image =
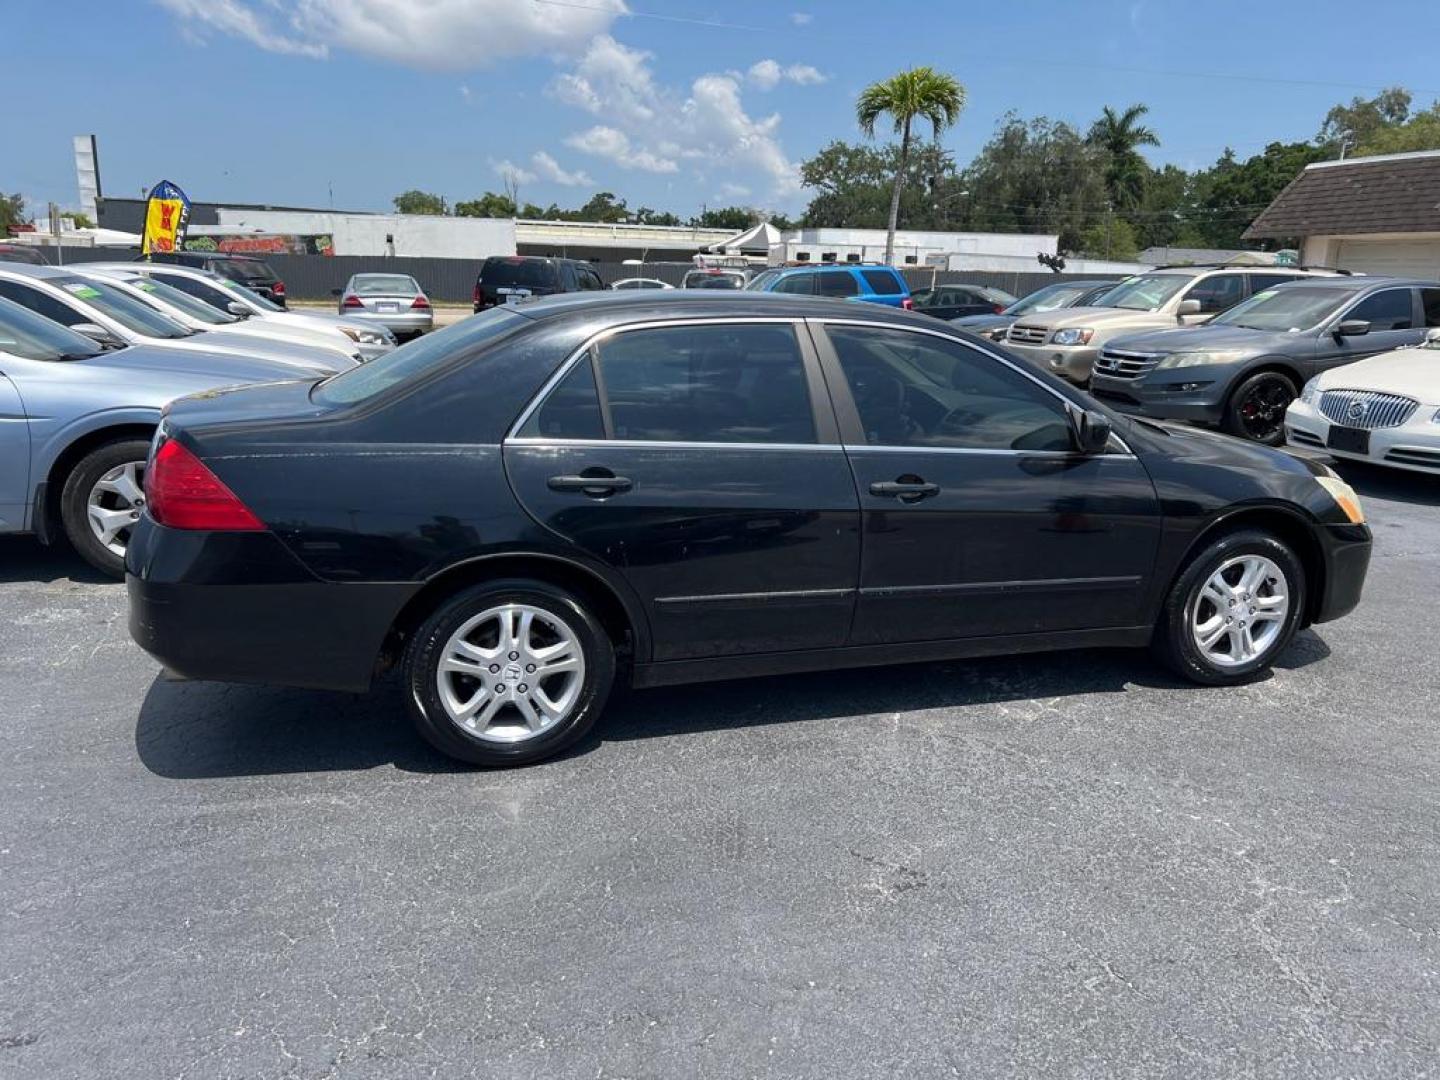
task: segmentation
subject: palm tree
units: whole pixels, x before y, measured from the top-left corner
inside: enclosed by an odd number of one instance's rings
[[[1105,179],[1113,205],[1118,208],[1133,208],[1141,202],[1146,172],[1146,163],[1137,150],[1138,146],[1159,146],[1160,142],[1155,132],[1139,123],[1140,118],[1148,113],[1148,105],[1134,104],[1118,115],[1110,106],[1104,107],[1101,117],[1094,122],[1086,138],[1090,144],[1105,151],[1108,156]]]
[[[952,76],[938,72],[927,66],[904,71],[887,80],[870,85],[861,94],[856,105],[858,125],[867,137],[874,138],[876,122],[882,114],[889,114],[893,120],[894,131],[901,136],[900,155],[892,190],[885,255],[886,264],[893,262],[894,243],[902,189],[908,164],[913,124],[917,120],[930,122],[937,141],[942,132],[956,123],[966,101],[965,88]]]

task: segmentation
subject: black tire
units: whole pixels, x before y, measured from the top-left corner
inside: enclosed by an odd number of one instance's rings
[[[1284,418],[1286,410],[1299,393],[1294,382],[1287,374],[1276,371],[1262,371],[1246,378],[1230,394],[1222,420],[1222,428],[1228,434],[1267,445],[1278,446],[1284,443]]]
[[[97,482],[109,471],[123,465],[137,462],[142,471],[149,452],[150,440],[135,438],[122,438],[101,445],[84,456],[71,470],[65,479],[60,498],[61,523],[66,537],[79,555],[98,570],[113,577],[120,578],[124,576],[124,556],[110,550],[91,529],[89,522],[88,499]]]
[[[604,708],[614,682],[616,667],[614,646],[602,625],[580,597],[548,583],[529,579],[505,579],[469,587],[446,600],[427,618],[410,640],[403,663],[407,705],[418,733],[434,748],[454,759],[485,767],[512,767],[538,762],[563,751],[585,737]],[[452,720],[440,697],[437,671],[451,636],[472,618],[502,604],[524,604],[557,617],[573,633],[584,660],[584,674],[573,708],[553,726],[516,743],[502,743],[485,740]]]
[[[1266,531],[1246,529],[1224,534],[1208,544],[1184,568],[1172,586],[1160,613],[1153,645],[1157,658],[1183,678],[1204,685],[1231,685],[1243,683],[1268,667],[1276,655],[1288,646],[1301,624],[1307,600],[1305,574],[1300,560],[1286,543]],[[1191,634],[1191,624],[1199,605],[1205,602],[1200,595],[1205,583],[1225,562],[1242,555],[1258,555],[1267,558],[1282,572],[1290,606],[1273,640],[1248,662],[1234,666],[1220,666],[1208,660]]]

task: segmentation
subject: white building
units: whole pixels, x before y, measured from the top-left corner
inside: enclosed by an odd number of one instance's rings
[[[923,231],[902,229],[896,231],[893,258],[895,266],[933,267],[946,270],[1033,273],[1047,270],[1038,257],[1058,254],[1058,235],[1042,234]],[[770,246],[769,261],[771,265],[798,262],[879,262],[885,259],[886,229],[815,228],[795,230],[781,234],[779,240]],[[1067,257],[1067,273],[1128,274],[1146,270],[1145,264]]]
[[[457,258],[482,258],[494,254],[516,254],[516,222],[512,219],[497,219],[420,215],[376,214],[304,209],[268,209],[217,206],[218,225],[190,225],[190,236],[207,235],[330,236],[334,255],[397,256],[427,256]]]

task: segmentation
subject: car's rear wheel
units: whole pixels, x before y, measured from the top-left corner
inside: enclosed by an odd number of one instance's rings
[[[63,529],[78,554],[93,566],[112,577],[123,577],[126,549],[132,529],[138,521],[144,505],[143,480],[149,445],[149,440],[126,438],[106,443],[91,451],[72,468],[62,488],[60,508]]]
[[[1241,530],[1221,536],[1200,552],[1177,578],[1167,598],[1156,633],[1156,649],[1161,659],[1181,676],[1202,684],[1223,685],[1242,682],[1264,669],[1287,646],[1300,626],[1306,602],[1304,569],[1294,551],[1278,537],[1259,530]]]
[[[473,586],[448,599],[421,625],[408,646],[404,663],[410,712],[420,735],[441,752],[468,763],[492,767],[529,764],[551,756],[574,744],[586,734],[603,708],[614,680],[616,654],[606,631],[580,598],[545,582],[517,578]]]
[[[1286,411],[1297,395],[1296,384],[1286,375],[1279,372],[1260,372],[1244,380],[1231,395],[1223,420],[1223,428],[1227,433],[1268,445],[1280,445],[1284,440],[1284,420]]]

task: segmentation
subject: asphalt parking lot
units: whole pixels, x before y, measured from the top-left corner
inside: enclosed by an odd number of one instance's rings
[[[1230,691],[1184,688],[1139,654],[1095,652],[870,670],[631,694],[577,754],[510,774],[459,771],[410,734],[393,683],[371,698],[165,681],[126,636],[124,588],[98,582],[76,559],[12,538],[0,547],[0,1074],[8,1078],[354,1077],[1425,1076],[1440,1062],[1440,615],[1440,481],[1348,468],[1376,527],[1376,551],[1365,602],[1354,616],[1303,634],[1268,680]]]

